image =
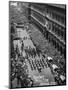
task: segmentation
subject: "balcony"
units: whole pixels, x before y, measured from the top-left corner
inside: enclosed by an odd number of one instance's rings
[[[31,11],[32,10],[36,12],[49,20],[59,25],[64,28],[66,28],[65,25],[64,25],[52,18],[47,14],[44,14],[38,10],[34,9],[36,8],[31,7]]]

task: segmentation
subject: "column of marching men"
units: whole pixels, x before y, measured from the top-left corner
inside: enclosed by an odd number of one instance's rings
[[[47,69],[48,65],[49,64],[47,64],[45,56],[42,56],[41,51],[39,56],[38,54],[37,54],[29,57],[28,60],[31,67],[31,70],[39,70],[37,71],[42,72],[40,71],[46,67]]]

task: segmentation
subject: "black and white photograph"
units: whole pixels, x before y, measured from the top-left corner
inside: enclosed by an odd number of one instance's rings
[[[66,84],[66,4],[47,3],[43,3],[37,2],[39,3],[32,2],[14,1],[9,1],[9,86],[11,89],[22,88],[31,88],[38,87],[61,86],[65,86]]]

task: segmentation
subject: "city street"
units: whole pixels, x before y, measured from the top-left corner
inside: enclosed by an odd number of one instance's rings
[[[47,67],[44,65],[44,68],[42,68],[42,65],[41,68],[43,69],[41,70],[40,74],[39,71],[36,69],[36,70],[32,70],[30,65],[28,59],[25,60],[26,61],[26,64],[28,66],[29,76],[32,78],[33,78],[34,81],[34,80],[36,85],[40,86],[41,85],[41,86],[44,86],[44,85],[55,85],[56,83],[55,84],[54,78],[52,73],[49,67]],[[21,38],[22,41],[24,39],[24,37],[27,37],[28,38],[28,40],[24,40],[24,47],[30,46],[31,48],[35,48],[35,46],[33,45],[33,42],[30,40],[30,36],[29,33],[26,30],[23,30],[21,28],[20,29],[18,28],[18,30],[17,30],[17,36],[18,36],[18,38]],[[19,41],[14,42],[14,46],[16,46],[16,44],[18,44],[19,50],[21,50],[21,46]],[[16,83],[17,81],[16,79],[14,79],[15,80],[15,82],[13,81],[13,85],[14,85],[14,83]],[[46,64],[47,64],[46,60],[45,61]],[[15,85],[14,87],[16,87],[16,84]],[[33,61],[35,63],[35,60]],[[41,55],[42,58],[42,55]],[[40,62],[41,65],[41,62]],[[21,51],[20,51],[21,52]],[[46,58],[45,58],[46,59]],[[32,62],[32,61],[31,61]],[[44,64],[44,63],[43,63]]]
[[[10,5],[10,36],[11,36],[10,40],[11,42],[10,46],[11,50],[10,65],[11,69],[10,76],[10,82],[11,88],[20,88],[39,86],[64,85],[66,84],[66,69],[65,52],[65,35],[62,33],[66,33],[63,31],[65,27],[65,23],[64,18],[66,17],[62,17],[61,18],[61,14],[64,14],[64,9],[63,12],[59,13],[59,15],[54,15],[57,16],[59,18],[60,15],[60,21],[56,18],[57,17],[53,18],[54,10],[51,5],[49,8],[48,5],[41,5],[41,7],[39,7],[39,4],[26,3],[14,2],[16,3],[11,2]],[[56,6],[52,6],[56,8],[56,12],[58,12]],[[51,6],[52,10],[50,8]],[[49,12],[46,11],[50,10],[49,11]],[[51,16],[52,13],[52,18]],[[63,18],[63,22],[62,19],[62,18]],[[36,4],[36,8],[35,6]],[[53,9],[53,13],[52,11]],[[51,10],[51,14],[50,12]],[[47,10],[44,10],[45,9]]]

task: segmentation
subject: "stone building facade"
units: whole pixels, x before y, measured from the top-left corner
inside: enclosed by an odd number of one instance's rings
[[[28,6],[29,13],[28,18],[30,22],[36,25],[43,34],[46,39],[62,54],[60,55],[63,55],[65,59],[66,57],[66,6],[65,5],[51,4],[44,4],[38,3],[40,4],[36,3],[29,3],[29,8]]]

